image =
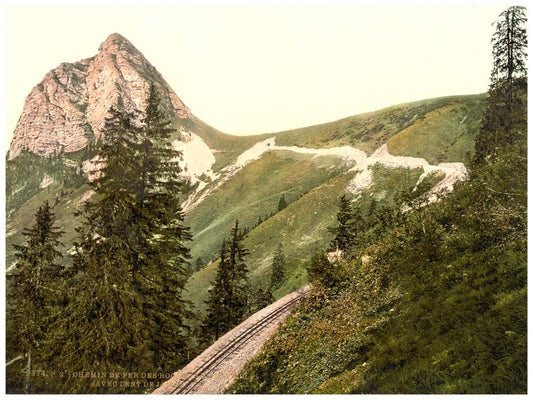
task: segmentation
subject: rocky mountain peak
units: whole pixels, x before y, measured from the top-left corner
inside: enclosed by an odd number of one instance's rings
[[[124,37],[118,33],[114,33],[109,35],[105,41],[101,44],[99,48],[99,52],[115,54],[119,52],[123,49],[127,52],[132,52],[137,50],[132,44],[131,42]]]
[[[169,119],[186,119],[191,117],[191,113],[160,74],[134,45],[120,34],[114,32],[100,46],[96,56],[73,63],[63,63],[48,73],[38,85],[34,87],[26,99],[23,111],[17,124],[9,151],[9,159],[14,158],[24,150],[44,156],[50,156],[77,151],[83,148],[92,140],[99,140],[102,135],[106,117],[111,107],[117,106],[129,111],[146,109],[149,86],[153,85],[161,97],[161,107]]]

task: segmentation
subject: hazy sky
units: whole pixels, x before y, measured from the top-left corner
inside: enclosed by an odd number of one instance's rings
[[[6,101],[6,140],[10,140],[27,95],[46,73],[62,62],[73,62],[95,55],[101,42],[111,33],[118,32],[130,40],[162,74],[178,95],[196,116],[218,129],[232,134],[251,134],[277,131],[325,122],[403,102],[448,95],[479,93],[487,90],[491,65],[490,39],[494,29],[491,24],[506,5],[486,1],[476,6],[388,6],[370,7],[342,5],[244,6],[133,6],[125,4],[113,7],[13,6],[5,8]]]

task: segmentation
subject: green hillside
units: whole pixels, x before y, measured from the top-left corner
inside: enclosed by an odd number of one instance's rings
[[[478,132],[483,111],[483,104],[479,97],[464,98],[462,102],[453,102],[428,113],[411,125],[389,139],[387,143],[390,154],[425,158],[429,162],[433,164],[444,162],[468,162],[468,155],[472,155],[475,139],[474,133]]]
[[[428,206],[390,215],[393,219],[373,218],[373,214],[364,215],[365,229],[359,231],[357,244],[336,263],[315,259],[310,268],[314,289],[256,358],[252,360],[229,389],[227,393],[281,394],[298,393],[339,394],[526,394],[528,390],[527,310],[527,81],[525,77],[516,80],[507,79],[492,87],[482,126],[474,141],[476,152],[470,164],[470,179],[456,186],[453,193]],[[445,135],[446,127],[432,125],[436,119],[454,124],[461,118],[439,118],[440,114],[454,109],[435,111],[390,141],[399,148],[410,141],[409,151],[415,156],[425,149],[437,161],[442,161],[442,153],[437,146],[415,145],[418,139]],[[457,130],[453,135],[457,138],[449,153],[466,154]]]
[[[212,260],[217,253],[219,244],[238,218],[242,227],[254,228],[260,218],[264,219],[277,210],[279,200],[282,194],[289,203],[299,199],[303,194],[327,181],[347,169],[338,158],[330,157],[323,157],[315,158],[311,155],[275,151],[266,153],[258,160],[249,164],[214,191],[187,215],[186,222],[191,228],[194,235],[191,251],[194,260],[199,257],[206,261]]]
[[[419,139],[423,141],[427,139],[431,140],[439,136],[439,145],[444,144],[445,151],[441,146],[441,159],[448,161],[464,161],[464,152],[473,150],[473,140],[479,127],[485,94],[475,95],[444,97],[397,105],[373,112],[350,117],[324,124],[282,132],[276,134],[276,144],[281,145],[295,145],[303,147],[319,148],[349,145],[362,150],[369,154],[398,134],[427,118],[431,121],[426,127],[438,129],[433,133],[425,132],[429,136],[405,140],[401,140],[404,146],[396,146],[397,142],[392,145],[391,154],[398,155],[415,155],[422,158],[426,154],[422,151],[413,154],[409,146]],[[419,150],[419,146],[432,146],[431,141],[426,144],[417,144],[414,148]],[[459,140],[464,143],[460,147],[455,143]],[[429,160],[433,158],[433,154],[429,154]]]
[[[327,247],[333,237],[328,228],[336,226],[337,201],[346,191],[347,184],[354,176],[354,172],[347,172],[334,177],[303,195],[280,212],[265,221],[250,232],[245,238],[244,243],[251,253],[247,258],[252,288],[267,288],[270,279],[272,258],[279,243],[284,246],[286,263],[286,278],[283,284],[273,293],[275,298],[279,298],[308,282],[307,268],[310,258],[317,252]],[[357,201],[357,205],[367,212],[371,202],[375,201],[374,207],[388,206],[397,208],[396,199],[398,193],[412,190],[422,172],[422,169],[397,169],[391,170],[377,165],[373,168],[374,176],[374,183]],[[187,295],[198,311],[203,311],[208,290],[216,273],[217,261],[193,274],[187,285]],[[221,232],[222,236],[228,232]]]
[[[494,164],[476,170],[476,177],[440,202],[408,215],[393,229],[369,240],[352,261],[334,265],[340,283],[329,289],[317,284],[315,292],[293,315],[256,359],[252,361],[230,389],[229,393],[435,393],[527,393],[527,235],[526,146],[522,143],[507,150]]]

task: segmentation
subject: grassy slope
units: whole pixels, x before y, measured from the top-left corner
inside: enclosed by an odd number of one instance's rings
[[[89,189],[87,185],[83,185],[76,189],[65,189],[60,185],[56,184],[52,184],[34,196],[10,217],[6,224],[6,266],[9,267],[15,261],[13,252],[7,250],[11,250],[13,244],[25,244],[25,238],[21,235],[22,230],[18,227],[31,227],[35,222],[35,213],[39,207],[44,201],[48,201],[50,205],[54,205],[56,196],[63,189],[65,194],[53,208],[53,212],[56,218],[56,225],[60,227],[65,232],[60,240],[65,245],[59,250],[65,255],[72,245],[77,236],[75,229],[77,225],[77,218],[73,216],[78,207],[78,202]],[[63,261],[68,262],[67,258]]]
[[[201,203],[187,215],[186,222],[194,234],[192,249],[193,260],[199,257],[207,261],[213,259],[224,236],[228,234],[236,219],[239,219],[240,227],[253,227],[260,217],[264,217],[272,212],[277,211],[277,207],[280,196],[284,195],[288,202],[294,201],[311,189],[318,186],[345,169],[340,167],[340,160],[333,158],[314,158],[309,155],[303,155],[286,152],[269,152],[258,160],[249,164],[212,193]]]
[[[482,94],[480,95],[457,96],[438,98],[397,105],[373,112],[350,117],[324,124],[282,132],[276,134],[276,142],[280,145],[294,145],[317,148],[349,145],[360,149],[370,154],[395,135],[437,110],[442,109],[439,114],[432,114],[433,125],[439,127],[444,123],[453,129],[449,134],[446,129],[441,129],[440,132],[447,132],[443,140],[448,147],[456,140],[457,132],[466,133],[467,137],[473,138],[477,131],[476,126],[479,122],[482,102],[486,96]],[[469,128],[466,132],[458,127],[464,115],[468,115],[465,127]],[[405,155],[406,148],[396,150],[396,155]],[[461,120],[454,118],[456,113],[461,113]],[[450,117],[449,112],[453,113]]]
[[[397,155],[423,156],[427,150],[429,162],[441,162],[466,161],[468,152],[473,150],[473,139],[479,125],[484,95],[438,98],[390,107],[385,109],[325,124],[277,133],[275,142],[280,145],[295,145],[314,148],[350,145],[364,149],[369,154],[388,140],[390,153]],[[275,210],[280,195],[284,193],[290,202],[306,190],[302,186],[289,190],[295,182],[300,181],[304,171],[297,168],[291,170],[293,155],[283,161],[269,153],[258,162],[254,163],[213,194],[186,218],[196,236],[192,251],[193,259],[200,256],[205,261],[212,260],[222,238],[228,232],[235,218],[239,218],[244,226],[250,226],[261,216]],[[301,261],[312,254],[306,250],[298,260],[289,258],[288,262],[297,277],[290,277],[278,294],[284,293],[293,286],[292,282],[302,282]],[[208,127],[202,136],[210,146],[228,148],[227,136]],[[258,137],[232,138],[242,151],[254,138],[258,140],[268,136]],[[263,270],[271,259],[271,254],[259,253],[262,257],[256,257],[253,262],[259,262],[258,270]],[[286,237],[289,230],[290,225],[281,224],[275,236]],[[266,224],[259,227],[249,236],[260,238],[270,233],[263,231]],[[327,243],[330,238],[325,230],[319,242]],[[297,224],[304,224],[309,215],[299,219]],[[432,146],[431,141],[438,138],[438,147]],[[307,181],[307,187],[313,187],[317,182]],[[396,177],[391,169],[383,173]],[[293,244],[285,245],[287,251],[291,252]],[[196,291],[200,285],[195,283],[190,286]],[[229,210],[224,214],[219,214],[220,209]],[[202,283],[207,283],[210,279],[203,279]],[[317,209],[312,204],[310,209]],[[246,178],[243,173],[251,175]]]
[[[448,105],[430,112],[405,129],[389,139],[387,143],[389,152],[394,155],[403,155],[424,158],[434,165],[443,162],[466,162],[474,147],[475,137],[474,133],[478,131],[483,110],[483,104],[478,97],[464,99],[465,101]]]
[[[194,237],[192,253],[196,256],[202,254],[205,260],[216,258],[216,254],[223,237],[227,236],[237,217],[243,227],[254,225],[260,217],[277,209],[279,199],[282,193],[290,204],[287,208],[276,214],[251,231],[244,242],[252,254],[247,259],[254,280],[264,280],[264,272],[278,243],[282,240],[291,263],[294,267],[293,258],[299,260],[307,257],[327,240],[324,236],[328,229],[323,225],[328,222],[335,216],[337,199],[344,190],[352,174],[341,174],[345,167],[340,167],[338,159],[327,157],[314,158],[307,155],[300,155],[284,152],[271,152],[247,166],[232,179],[225,183],[188,215],[188,221],[194,232],[201,232]],[[208,288],[204,285],[214,277],[214,263],[205,269],[194,274],[188,285],[188,290],[193,302],[201,308]],[[286,284],[291,287],[304,282],[300,272],[288,273],[292,278]],[[220,209],[228,209],[227,213],[219,213]]]
[[[229,392],[248,393],[456,393],[527,393],[527,146],[524,140],[501,152],[490,164],[475,169],[472,179],[442,201],[408,216],[398,227],[375,239],[371,246],[363,249],[355,261],[337,266],[344,279],[334,292],[319,290],[299,308],[262,352],[245,370]]]
[[[327,229],[336,225],[337,204],[340,196],[345,193],[346,186],[355,174],[351,172],[338,175],[310,191],[250,232],[245,239],[244,244],[250,251],[247,261],[250,271],[251,283],[253,287],[266,287],[269,283],[271,261],[279,243],[283,243],[287,268],[285,281],[273,294],[277,299],[306,283],[308,279],[306,267],[309,259],[314,253],[327,247],[332,238]],[[374,169],[374,183],[365,194],[359,198],[357,205],[366,210],[371,200],[377,198],[379,204],[391,204],[397,190],[412,189],[421,173],[421,169],[412,170],[398,169],[390,170],[377,165]],[[187,284],[188,296],[197,311],[203,312],[209,286],[216,273],[217,262],[213,262],[207,267],[195,273]]]

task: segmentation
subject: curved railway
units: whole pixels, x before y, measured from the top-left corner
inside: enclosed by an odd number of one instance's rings
[[[286,296],[264,309],[256,313],[231,331],[226,334],[205,351],[156,390],[153,394],[167,394],[222,393],[248,361],[257,353],[262,346],[273,334],[281,322],[304,296],[309,292],[310,286],[308,285]]]

